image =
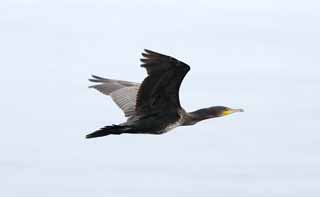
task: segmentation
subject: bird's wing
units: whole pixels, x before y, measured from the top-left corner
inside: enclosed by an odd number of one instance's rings
[[[135,115],[135,108],[137,95],[140,85],[139,83],[130,82],[126,81],[109,79],[100,77],[93,75],[92,74],[93,79],[88,79],[92,82],[96,82],[100,84],[98,84],[90,86],[90,88],[94,88],[102,93],[106,95],[109,95],[117,105],[124,113],[126,117],[130,117],[134,115]]]
[[[140,60],[143,62],[142,67],[146,68],[148,75],[144,80],[141,85],[137,95],[136,112],[137,115],[143,115],[160,112],[164,110],[176,110],[181,108],[179,97],[179,89],[182,81],[185,76],[190,69],[188,65],[172,57],[157,53],[146,49],[144,54],[143,52],[142,54],[144,58]]]

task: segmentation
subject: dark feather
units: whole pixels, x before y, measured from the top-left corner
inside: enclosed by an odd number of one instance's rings
[[[181,108],[179,97],[179,89],[182,81],[185,76],[190,69],[188,65],[172,57],[155,52],[145,49],[145,53],[143,53],[144,59],[140,59],[143,62],[142,67],[146,68],[148,75],[144,80],[141,85],[138,93],[137,98],[136,110],[137,114],[144,115],[161,111],[164,109],[167,111],[176,111]]]
[[[113,134],[114,135],[119,135],[123,133],[130,133],[130,130],[132,133],[132,128],[131,128],[127,126],[113,125],[111,126],[106,126],[92,133],[87,135],[86,138],[93,138],[100,137]]]

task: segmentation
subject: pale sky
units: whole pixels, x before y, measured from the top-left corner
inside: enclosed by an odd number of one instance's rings
[[[8,197],[25,196],[110,196],[121,197],[228,196],[280,196],[302,196],[315,197],[320,195],[320,92],[320,60],[319,56],[320,36],[320,4],[316,1],[251,1],[247,0],[207,1],[104,1],[100,0],[60,1],[33,1],[5,0],[0,3],[0,52],[1,90],[0,115],[2,119],[0,145],[0,195]],[[87,80],[91,74],[130,81],[141,82],[146,75],[145,70],[139,67],[140,52],[145,48],[173,56],[189,64],[191,69],[183,83],[180,95],[183,107],[190,111],[203,107],[219,105],[246,109],[243,113],[206,121],[192,127],[180,127],[162,136],[132,135],[111,136],[90,140],[84,139],[85,135],[105,125],[120,123],[125,120],[121,112],[108,97],[88,88],[90,84]]]

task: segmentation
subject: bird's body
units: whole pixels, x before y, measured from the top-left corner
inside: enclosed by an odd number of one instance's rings
[[[221,116],[243,110],[239,109],[233,109],[219,106],[201,109],[188,114],[180,105],[179,90],[182,80],[190,69],[188,65],[174,58],[158,53],[146,49],[142,54],[144,58],[140,60],[144,63],[140,66],[146,68],[148,75],[141,84],[127,81],[110,79],[94,76],[90,81],[100,83],[89,87],[94,88],[106,95],[110,95],[113,100],[123,111],[128,120],[118,125],[106,126],[88,135],[87,138],[99,137],[112,134],[120,134],[124,133],[139,134],[161,134],[169,131],[179,126],[183,126],[192,125],[202,120]]]

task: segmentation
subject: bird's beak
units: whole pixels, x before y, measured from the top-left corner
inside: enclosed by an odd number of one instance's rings
[[[227,109],[229,110],[225,110],[223,113],[223,117],[224,116],[237,112],[244,112],[244,110],[242,109]]]

